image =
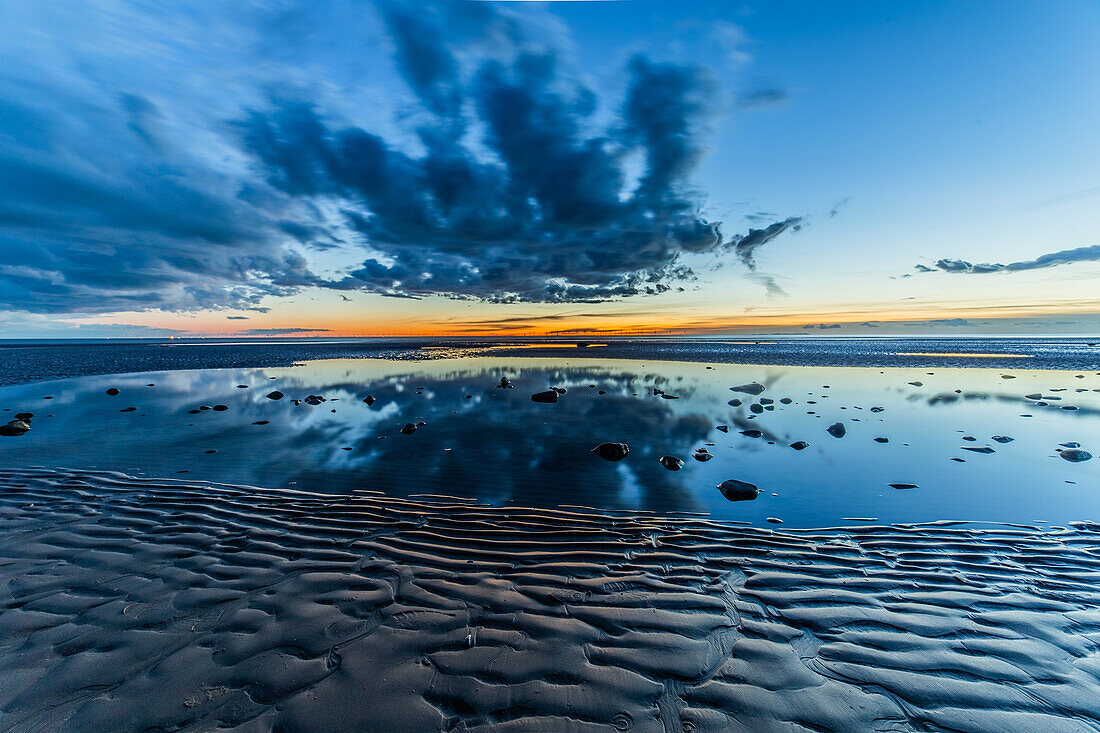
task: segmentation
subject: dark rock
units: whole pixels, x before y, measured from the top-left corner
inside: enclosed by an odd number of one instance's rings
[[[757,401],[763,405],[769,405],[774,403],[774,400],[770,398],[761,398]]]
[[[187,411],[190,414],[198,414],[202,411],[198,409],[192,409]]]
[[[567,389],[565,388],[553,387],[550,389],[556,393],[556,394],[563,395],[567,393]]]
[[[911,381],[907,384],[918,387],[922,387],[923,383],[919,381]]]
[[[4,425],[0,426],[0,436],[11,437],[22,436],[31,429],[30,424],[22,420],[13,420]]]
[[[874,441],[880,443],[888,443],[889,439],[885,437],[876,437],[875,436]]]
[[[756,499],[760,492],[757,486],[743,481],[733,479],[729,479],[716,486],[726,499],[730,501],[744,501]]]
[[[716,429],[724,433],[728,433],[729,429],[729,425],[717,425]]]
[[[106,390],[106,394],[110,396],[116,396],[120,394],[120,390],[113,387]]]
[[[249,385],[238,384],[237,387],[239,389],[244,389],[249,388]]]
[[[530,399],[534,402],[552,404],[558,402],[558,392],[554,389],[546,391],[532,394]]]
[[[507,378],[508,377],[502,377],[500,381],[496,386],[499,388],[512,388],[513,386]]]
[[[738,407],[742,405],[742,401],[739,399],[732,399],[727,402],[728,406]]]
[[[698,448],[693,454],[694,459],[701,462],[705,462],[710,460],[714,457],[707,449],[703,448]]]
[[[659,461],[662,466],[671,471],[678,471],[685,465],[683,460],[673,456],[662,456]]]
[[[1025,399],[1034,400],[1041,400],[1043,396],[1041,393],[1034,393],[1025,395]]]
[[[965,446],[960,449],[966,450],[977,453],[988,454],[996,453],[993,448],[984,446],[980,447]]]
[[[1059,451],[1060,458],[1072,462],[1081,462],[1089,460],[1093,457],[1090,453],[1084,450],[1076,448],[1072,448]]]
[[[417,430],[417,426],[412,423],[407,423],[401,430],[402,434],[410,435]]]
[[[371,395],[367,395],[362,401],[369,406],[373,405],[376,401],[375,397]]]
[[[661,396],[664,399],[679,399],[678,396],[672,395],[666,393],[662,393]]]
[[[870,408],[870,412],[874,413],[878,413],[884,411],[885,408],[878,406],[874,406]]]
[[[34,414],[29,412],[20,412],[15,415],[15,420],[23,421],[28,422],[34,417]]]
[[[757,414],[761,414],[764,410],[764,406],[757,403],[752,403],[749,407],[750,412]]]
[[[269,420],[259,420],[261,421],[256,421],[251,424],[255,425],[265,425],[269,424]]]
[[[602,443],[593,448],[591,452],[604,459],[610,461],[617,461],[621,460],[627,456],[629,452],[628,444],[608,442],[609,443]]]
[[[919,488],[918,485],[909,483],[892,483],[888,485],[895,489],[901,490],[905,490]]]
[[[782,404],[787,405],[792,404],[793,400],[790,398],[784,397],[786,398],[782,398],[778,401]]]
[[[304,401],[307,404],[315,406],[320,404],[326,401],[325,397],[318,395],[308,395]]]
[[[122,412],[132,412],[137,410],[137,408],[132,406],[130,407],[123,408],[119,411]]]
[[[740,392],[755,396],[761,394],[766,388],[758,383],[754,382],[752,383],[731,387],[731,391]]]
[[[276,390],[271,392],[266,395],[267,398],[273,400],[279,400],[283,398],[284,394],[280,391]]]
[[[796,450],[801,451],[810,446],[806,441],[797,441],[790,444],[789,447]]]
[[[843,423],[838,422],[831,425],[825,430],[835,438],[843,438],[846,433],[846,429]]]
[[[996,442],[1003,444],[1011,442],[1015,439],[1011,437],[999,435],[994,435],[991,439]]]
[[[748,429],[740,431],[740,435],[741,434],[747,437],[754,438],[759,438],[763,435],[762,431],[755,429]]]
[[[971,436],[963,436],[962,439],[966,441],[973,442],[977,440],[975,437]]]
[[[223,404],[216,404],[218,405],[214,405],[212,409],[215,411],[224,411],[228,410],[228,406]]]

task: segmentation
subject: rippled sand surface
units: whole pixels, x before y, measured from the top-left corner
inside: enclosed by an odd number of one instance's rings
[[[940,524],[783,531],[741,527],[696,517],[487,506],[443,497],[392,498],[370,493],[335,496],[126,477],[120,474],[26,470],[0,474],[0,729],[16,731],[242,730],[861,731],[882,730],[1067,731],[1100,730],[1100,525],[1046,529]]]

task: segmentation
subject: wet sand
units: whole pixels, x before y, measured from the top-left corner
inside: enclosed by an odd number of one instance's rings
[[[240,730],[867,731],[873,730],[1100,731],[1100,525],[984,527],[955,523],[806,530],[751,528],[694,516],[545,508],[491,507],[444,497],[393,498],[370,492],[341,496],[126,477],[120,474],[23,469],[0,474],[0,729],[14,731]]]

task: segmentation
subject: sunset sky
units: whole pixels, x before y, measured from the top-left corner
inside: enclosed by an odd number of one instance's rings
[[[130,2],[122,0],[0,1],[0,338],[198,335],[506,335],[640,333],[1097,334],[1100,324],[1100,5],[1096,0],[892,3],[676,2],[397,2]]]

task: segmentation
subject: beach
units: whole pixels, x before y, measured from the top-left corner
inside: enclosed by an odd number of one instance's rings
[[[27,381],[0,388],[2,407],[28,429],[0,440],[0,729],[13,731],[276,730],[710,731],[863,730],[1069,731],[1100,730],[1100,525],[1095,525],[1100,374],[1070,369],[981,368],[981,355],[964,367],[938,367],[926,352],[918,365],[881,368],[654,360],[650,352],[611,358],[601,348],[457,351],[448,346],[422,358],[336,358],[279,366],[198,368]]]

